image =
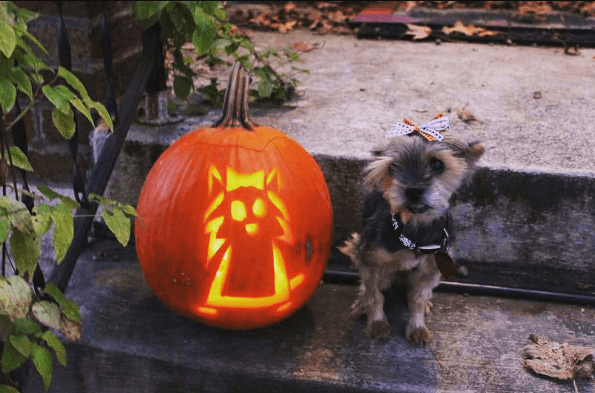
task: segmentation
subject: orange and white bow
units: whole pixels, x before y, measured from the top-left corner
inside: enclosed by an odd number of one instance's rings
[[[440,131],[446,131],[450,129],[449,121],[448,117],[438,115],[438,116],[431,121],[418,126],[404,119],[404,123],[397,123],[392,125],[390,130],[385,133],[385,137],[394,137],[409,134],[413,132],[416,132],[430,142],[435,141],[442,142],[444,137]]]

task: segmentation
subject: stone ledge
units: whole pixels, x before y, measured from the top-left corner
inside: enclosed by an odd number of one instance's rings
[[[458,281],[481,284],[497,285],[594,295],[595,272],[588,267],[595,249],[595,204],[591,196],[595,194],[595,174],[588,172],[545,172],[534,170],[514,170],[506,168],[481,167],[472,181],[456,194],[453,212],[457,229],[455,247],[457,258],[471,269],[469,276]],[[215,115],[199,120],[190,119],[178,125],[152,129],[135,125],[131,129],[108,188],[108,195],[123,202],[135,204],[146,175],[160,154],[177,138],[193,129],[211,124]],[[326,178],[333,205],[334,227],[334,245],[341,244],[352,232],[361,231],[361,171],[368,160],[348,156],[324,154],[313,154]]]
[[[80,306],[84,323],[82,341],[67,344],[68,365],[65,369],[56,363],[50,392],[177,392],[313,392],[454,392],[469,391],[551,393],[572,390],[571,382],[564,383],[538,377],[523,369],[521,354],[531,332],[552,340],[580,345],[592,345],[594,308],[499,298],[435,294],[433,312],[427,318],[428,326],[436,336],[428,348],[413,347],[404,340],[404,327],[407,315],[402,294],[394,290],[387,291],[386,310],[393,332],[387,341],[370,340],[363,335],[364,320],[350,320],[348,311],[357,291],[354,286],[327,284],[321,285],[309,303],[290,318],[268,328],[246,332],[232,332],[213,329],[176,315],[159,302],[143,279],[133,248],[122,249],[116,242],[102,241],[95,244],[82,254],[67,292]],[[42,384],[32,368],[22,392],[39,392]],[[580,392],[593,390],[593,381],[577,380]]]

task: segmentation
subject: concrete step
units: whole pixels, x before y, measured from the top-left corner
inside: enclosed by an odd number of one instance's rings
[[[589,268],[595,245],[595,205],[592,198],[595,193],[595,177],[589,172],[562,172],[500,168],[486,166],[479,169],[474,178],[457,193],[453,210],[457,231],[456,255],[459,261],[469,268],[469,276],[455,279],[460,282],[517,287],[589,295],[595,294],[592,284],[595,280],[595,272]],[[214,111],[207,118],[189,119],[180,124],[154,129],[136,125],[132,127],[108,189],[109,196],[127,203],[135,204],[146,175],[161,152],[180,136],[191,130],[212,124],[218,113]],[[339,153],[333,154],[313,153],[323,171],[331,194],[334,219],[334,244],[338,245],[347,239],[352,232],[361,231],[361,172],[368,159]],[[335,252],[330,264],[337,269],[348,270],[348,262]],[[255,111],[255,120],[268,119],[277,116],[289,116],[269,109],[266,116],[259,116],[259,111]]]
[[[426,347],[411,346],[404,338],[405,323],[408,317],[403,292],[389,290],[386,294],[386,312],[393,332],[388,340],[380,341],[367,338],[363,332],[365,320],[351,320],[348,312],[357,292],[356,286],[329,284],[321,285],[306,306],[279,324],[262,329],[244,332],[225,331],[207,327],[177,315],[163,305],[144,281],[133,247],[123,248],[114,241],[96,242],[82,254],[66,294],[80,305],[83,322],[83,338],[75,343],[66,342],[67,368],[55,363],[50,393],[94,392],[99,393],[264,392],[504,392],[555,393],[572,391],[572,381],[561,382],[536,376],[523,368],[521,351],[529,342],[529,334],[575,345],[593,346],[595,308],[524,300],[439,293],[434,296],[432,312],[426,318],[428,328],[434,332],[434,340]],[[27,393],[43,391],[40,378],[32,365],[21,391]],[[593,380],[576,379],[579,392],[592,391]]]

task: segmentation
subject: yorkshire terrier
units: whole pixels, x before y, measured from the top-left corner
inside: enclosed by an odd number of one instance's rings
[[[367,314],[366,334],[373,338],[386,339],[390,334],[390,328],[383,308],[384,298],[381,292],[389,288],[397,276],[404,276],[407,290],[408,307],[411,314],[406,329],[406,338],[411,342],[423,345],[432,339],[432,333],[425,327],[425,313],[430,311],[432,291],[439,283],[441,274],[446,276],[456,270],[449,244],[453,238],[452,220],[450,214],[451,196],[474,171],[478,160],[484,154],[484,147],[477,142],[466,144],[450,136],[443,136],[440,131],[449,129],[448,119],[440,113],[430,122],[419,127],[408,121],[395,124],[387,136],[392,137],[383,145],[373,150],[374,160],[364,169],[366,194],[364,198],[363,214],[364,228],[361,235],[354,233],[340,250],[350,257],[362,277],[358,297],[352,307],[352,315],[355,319]]]

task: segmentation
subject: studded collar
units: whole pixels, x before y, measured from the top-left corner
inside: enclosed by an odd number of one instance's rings
[[[415,239],[410,239],[403,234],[404,224],[402,223],[399,215],[391,214],[391,223],[399,242],[401,243],[403,247],[411,250],[419,254],[432,254],[441,251],[447,253],[450,248],[450,237],[446,227],[447,221],[442,229],[440,240],[436,243],[424,245],[416,244]]]

